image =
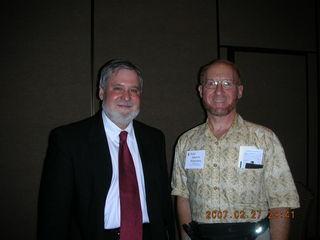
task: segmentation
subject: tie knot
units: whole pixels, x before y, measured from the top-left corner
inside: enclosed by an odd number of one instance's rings
[[[120,142],[125,142],[126,141],[128,132],[126,131],[121,131],[120,136],[119,134],[120,140]]]

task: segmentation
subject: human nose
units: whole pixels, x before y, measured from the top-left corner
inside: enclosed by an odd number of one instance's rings
[[[129,89],[124,89],[122,93],[122,98],[127,101],[130,100],[131,96],[131,93]]]
[[[216,95],[217,94],[221,94],[224,90],[223,85],[222,87],[222,82],[217,82],[217,84],[215,90]]]

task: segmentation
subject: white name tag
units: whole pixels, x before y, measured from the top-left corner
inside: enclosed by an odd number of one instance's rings
[[[240,146],[239,157],[239,167],[242,168],[246,168],[246,165],[249,164],[259,165],[263,165],[263,150],[261,149],[257,149],[256,147],[252,146]]]
[[[197,150],[193,151],[187,151],[185,165],[185,169],[203,169],[204,165],[205,154],[205,150]]]

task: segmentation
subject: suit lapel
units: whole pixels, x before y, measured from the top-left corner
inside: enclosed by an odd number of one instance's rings
[[[93,194],[95,194],[94,201],[95,207],[99,215],[99,224],[97,225],[103,224],[104,214],[104,207],[106,198],[110,184],[112,176],[112,166],[110,154],[103,124],[101,113],[100,110],[93,118],[92,124],[89,137],[89,157],[91,158],[93,177]]]
[[[110,186],[112,175],[112,166],[110,154],[104,128],[101,111],[99,111],[93,116],[91,128],[88,137],[88,158],[91,159],[91,167],[93,180],[92,191],[92,195],[91,213],[94,215],[88,216],[92,220],[88,222],[91,224],[90,229],[97,234],[97,239],[103,239],[104,219],[104,210],[106,197]]]
[[[142,164],[144,169],[148,166],[148,162],[147,160],[149,156],[150,152],[149,143],[148,138],[146,132],[143,128],[139,123],[140,122],[133,121],[133,124],[136,138],[138,147],[139,149],[139,153],[141,158]],[[149,172],[144,170],[144,173],[145,175],[145,172]]]
[[[150,164],[151,164],[150,158],[152,157],[152,148],[150,144],[150,141],[148,141],[148,135],[145,128],[138,122],[133,120],[133,124],[138,147],[143,169],[144,179],[145,184],[146,196],[148,210],[149,210],[150,196],[150,190],[152,186],[150,186],[152,177],[151,175],[152,173]]]
[[[141,129],[141,126],[135,121],[133,121],[133,124],[135,135],[137,142],[137,143],[139,150],[140,156],[143,163],[144,159],[143,156],[144,154],[144,148],[145,150],[144,142],[146,141],[142,141],[145,139],[144,133]]]

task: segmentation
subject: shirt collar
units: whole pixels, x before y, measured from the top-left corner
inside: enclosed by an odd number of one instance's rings
[[[239,127],[243,122],[243,120],[241,116],[237,113],[234,120],[229,129],[221,138],[221,139],[225,137],[227,135],[233,132],[235,130],[233,129],[239,128]],[[208,137],[213,137],[215,140],[216,138],[211,131],[209,124],[209,122],[208,117],[205,124],[204,134]]]

